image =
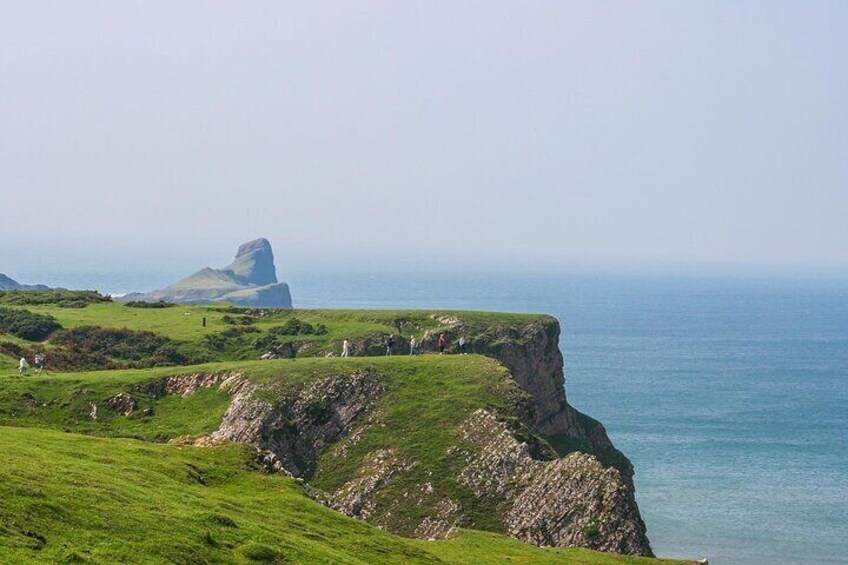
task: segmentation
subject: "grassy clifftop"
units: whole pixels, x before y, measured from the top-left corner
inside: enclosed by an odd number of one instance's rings
[[[420,341],[425,334],[432,334],[448,327],[451,321],[461,318],[470,331],[466,339],[472,340],[474,331],[499,327],[507,328],[548,317],[534,315],[447,311],[424,311],[282,310],[237,308],[227,305],[199,306],[173,305],[162,308],[138,308],[112,302],[94,302],[81,307],[70,308],[57,304],[44,304],[34,298],[29,305],[16,296],[7,296],[5,301],[0,296],[0,308],[23,310],[34,315],[51,317],[62,329],[35,343],[26,343],[0,324],[0,352],[12,356],[46,351],[48,366],[60,371],[186,364],[216,361],[257,359],[261,354],[272,353],[274,357],[321,356],[340,353],[342,341],[348,338],[353,344],[353,354],[358,356],[382,354],[384,340],[391,335],[395,336],[396,353],[407,352],[410,337]],[[447,349],[452,350],[457,344],[452,341]]]
[[[407,311],[246,310],[223,306],[137,308],[91,298],[85,304],[63,294],[63,304],[0,295],[0,307],[15,309],[0,336],[0,448],[7,457],[0,471],[0,562],[349,563],[671,563],[575,549],[543,549],[511,539],[506,534],[541,545],[579,545],[623,553],[650,554],[627,474],[584,454],[563,452],[538,422],[583,438],[589,432],[565,402],[555,319],[541,315]],[[429,351],[441,331],[453,342],[462,334],[471,342],[471,355],[402,355],[413,335]],[[40,375],[16,376],[16,356],[45,352],[49,369]],[[355,358],[335,358],[345,337],[355,343]],[[23,326],[30,336],[42,327],[52,328],[43,342],[21,337]],[[397,356],[382,357],[387,335],[395,335]],[[603,427],[591,429],[593,445],[605,448]],[[441,539],[430,543],[409,537]],[[83,366],[92,370],[56,370]]]

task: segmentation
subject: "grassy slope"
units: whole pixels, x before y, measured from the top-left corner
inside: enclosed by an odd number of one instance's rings
[[[19,377],[12,371],[0,377],[0,424],[49,428],[101,435],[126,436],[163,441],[182,435],[198,435],[216,430],[230,397],[214,388],[202,389],[185,399],[174,394],[154,400],[136,391],[140,386],[166,376],[197,372],[241,371],[262,388],[261,395],[276,401],[291,389],[318,378],[367,370],[378,374],[387,391],[380,399],[377,408],[386,426],[372,429],[353,450],[353,454],[363,454],[375,448],[393,444],[417,460],[428,460],[433,453],[441,453],[454,442],[453,433],[457,425],[477,408],[486,406],[506,409],[509,394],[517,389],[504,369],[491,359],[479,356],[448,356],[427,355],[411,358],[407,356],[339,359],[309,358],[291,360],[222,362],[189,367],[171,367],[142,370],[95,371],[86,373],[47,374]],[[120,392],[131,392],[140,403],[135,414],[125,417],[105,408],[102,401]],[[349,460],[345,466],[329,468],[319,476],[322,487],[333,488],[348,479],[351,471]],[[99,404],[98,420],[89,418],[90,402]],[[153,408],[153,415],[144,416],[143,409]]]
[[[327,509],[305,497],[296,482],[278,475],[265,475],[252,469],[249,455],[241,447],[179,448],[124,439],[103,439],[45,430],[0,427],[0,451],[8,455],[0,469],[0,561],[7,563],[35,562],[216,563],[283,562],[296,563],[448,563],[607,564],[676,563],[608,555],[579,550],[543,550],[498,535],[467,532],[449,541],[427,542],[396,537]]]

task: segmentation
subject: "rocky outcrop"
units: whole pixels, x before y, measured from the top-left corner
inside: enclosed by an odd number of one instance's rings
[[[137,408],[137,402],[135,398],[128,393],[122,392],[106,400],[104,404],[108,408],[125,416],[131,415]]]
[[[270,243],[263,237],[241,245],[232,263],[222,269],[205,268],[182,280],[161,290],[145,293],[132,293],[120,298],[121,301],[166,302],[190,304],[204,304],[216,302],[227,302],[240,306],[250,307],[291,308],[292,304],[288,285],[277,280],[273,253]]]
[[[465,452],[466,465],[459,474],[459,482],[471,488],[477,497],[488,499],[505,508],[502,519],[506,532],[519,539],[541,546],[581,546],[599,550],[639,555],[652,555],[630,483],[614,467],[605,467],[592,455],[576,452],[558,460],[542,461],[532,458],[529,444],[517,440],[509,428],[488,411],[481,408],[462,426],[462,438],[475,448]]]
[[[388,485],[396,475],[409,470],[415,466],[415,462],[404,459],[398,453],[396,449],[388,448],[378,450],[366,456],[362,462],[356,477],[338,489],[327,498],[328,505],[350,516],[366,519],[370,517],[376,507],[375,494]]]
[[[224,416],[220,428],[210,436],[248,444],[274,453],[284,468],[294,477],[308,476],[313,472],[317,459],[323,448],[346,434],[353,420],[370,408],[382,389],[378,380],[370,372],[362,371],[353,374],[322,378],[312,382],[298,391],[273,402],[254,396],[253,384],[225,384],[221,387],[233,393],[233,401]]]
[[[444,325],[439,330],[425,332],[419,349],[435,351],[439,334],[444,333],[450,343],[455,343],[461,335],[468,339],[470,351],[497,359],[507,368],[520,387],[532,396],[532,413],[527,423],[543,433],[560,454],[581,451],[595,455],[602,463],[617,467],[629,481],[634,471],[628,459],[614,447],[601,423],[581,413],[567,403],[563,358],[559,348],[560,326],[554,317],[541,316],[528,323],[513,326],[491,325],[480,326],[468,323],[459,316],[434,314],[433,317]]]

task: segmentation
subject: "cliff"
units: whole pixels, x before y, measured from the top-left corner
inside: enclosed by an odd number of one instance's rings
[[[253,358],[280,351],[292,359],[215,363],[204,366],[103,374],[102,381],[66,379],[41,389],[20,383],[0,394],[0,423],[29,423],[79,431],[173,441],[180,445],[210,446],[237,442],[254,447],[262,467],[302,479],[311,496],[332,508],[398,535],[442,539],[468,528],[506,534],[529,543],[546,546],[575,546],[636,555],[652,554],[635,499],[630,462],[612,445],[602,425],[569,406],[565,393],[558,321],[548,316],[467,312],[223,310],[190,306],[180,311],[132,310],[133,322],[140,328],[171,330],[174,338],[200,332],[195,350],[211,345],[224,356],[252,351]],[[441,333],[449,340],[448,353],[454,353],[458,336],[466,337],[471,355],[382,356],[384,338],[395,335],[395,353],[407,353],[410,336],[420,340],[419,352],[431,351]],[[76,316],[122,315],[127,307],[108,304],[71,313]],[[335,359],[344,336],[352,341],[355,358]],[[65,319],[66,309],[56,308],[50,312]],[[198,326],[199,315],[208,318],[208,326]]]
[[[292,305],[288,284],[277,281],[273,252],[270,243],[263,237],[241,245],[232,263],[221,269],[214,269],[207,267],[163,289],[147,293],[131,293],[119,299],[125,302],[133,301],[154,302],[160,301],[187,304],[206,304],[216,302],[228,302],[237,306],[279,308],[291,309]]]

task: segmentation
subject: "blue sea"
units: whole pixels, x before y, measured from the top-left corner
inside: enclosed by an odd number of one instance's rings
[[[665,277],[601,274],[514,275],[494,274],[324,274],[289,276],[296,307],[386,308],[390,307],[475,309],[549,313],[561,320],[567,394],[572,405],[603,422],[615,444],[634,462],[637,497],[655,553],[665,557],[707,558],[715,565],[848,564],[848,279]],[[118,290],[102,280],[102,290]]]

